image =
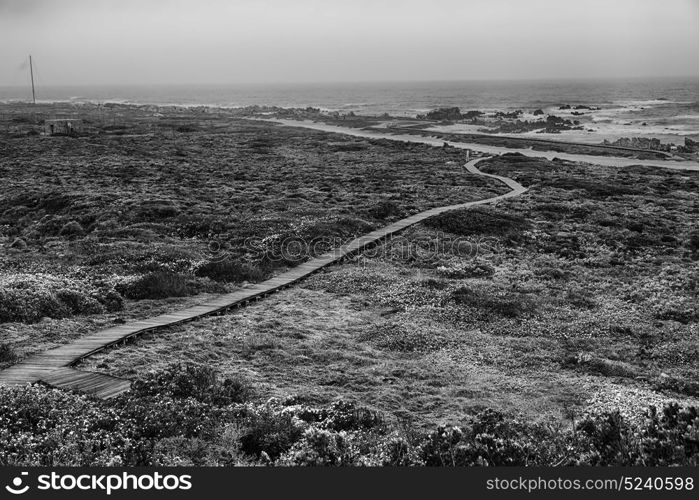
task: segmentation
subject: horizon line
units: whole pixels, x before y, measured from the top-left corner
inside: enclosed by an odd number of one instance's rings
[[[122,87],[163,87],[210,86],[214,87],[223,86],[256,86],[267,85],[271,86],[280,85],[360,85],[383,84],[433,84],[456,83],[491,82],[590,82],[636,80],[699,80],[699,74],[695,75],[648,75],[577,77],[516,77],[511,78],[497,77],[493,78],[489,77],[434,79],[392,79],[370,80],[327,80],[279,81],[222,82],[182,82],[178,83],[166,82],[138,83],[131,82],[111,83],[103,82],[81,83],[61,83],[44,85],[40,87],[47,88],[74,87],[105,87],[109,86]],[[0,88],[24,88],[26,85],[14,85],[0,84]]]

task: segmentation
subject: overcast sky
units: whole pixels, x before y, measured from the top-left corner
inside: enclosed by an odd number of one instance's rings
[[[367,81],[656,76],[699,76],[699,0],[245,0],[0,0],[0,85],[23,85],[27,82],[24,62],[29,52],[34,56],[42,85],[80,84],[119,84]]]

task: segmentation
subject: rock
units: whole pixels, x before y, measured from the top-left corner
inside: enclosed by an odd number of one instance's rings
[[[431,120],[436,120],[440,121],[447,120],[459,120],[463,118],[459,107],[446,107],[430,111],[425,116],[426,119]]]
[[[610,145],[640,149],[646,149],[660,151],[669,151],[671,146],[670,144],[663,144],[659,139],[642,137],[634,137],[630,138],[621,138],[613,142],[609,143]]]
[[[567,110],[571,109],[571,106],[567,104],[566,104],[559,106],[558,110]]]
[[[470,110],[468,111],[462,115],[464,119],[470,119],[474,121],[479,117],[485,114],[481,111],[475,110]]]
[[[689,138],[685,137],[685,142],[684,146],[686,151],[689,152],[695,152],[699,151],[699,141],[695,141]]]
[[[543,115],[544,113],[545,112],[541,109],[538,109],[534,111],[533,114],[535,116]]]

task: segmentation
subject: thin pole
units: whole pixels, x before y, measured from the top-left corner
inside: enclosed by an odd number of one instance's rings
[[[33,72],[32,58],[30,54],[29,56],[30,68],[31,81],[32,85],[32,92],[33,102],[34,106],[36,104],[35,91],[34,81]]]

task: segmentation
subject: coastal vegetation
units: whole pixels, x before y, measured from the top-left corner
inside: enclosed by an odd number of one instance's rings
[[[460,426],[439,426],[428,432],[416,431],[377,412],[340,399],[325,407],[311,406],[297,398],[255,400],[254,388],[241,379],[221,379],[211,368],[194,365],[173,365],[158,373],[150,373],[135,382],[131,391],[108,402],[38,386],[0,390],[0,464],[7,466],[223,466],[248,465],[317,466],[388,466],[635,465],[652,466],[675,465],[697,465],[699,420],[696,408],[684,409],[674,405],[650,409],[632,423],[616,411],[571,422],[566,426],[556,423],[534,423],[493,410],[479,411]]]
[[[508,154],[478,164],[483,172],[509,176],[530,189],[525,195],[493,205],[442,214],[303,282],[246,308],[170,328],[87,358],[80,368],[135,379],[132,390],[108,402],[41,386],[0,389],[0,464],[26,465],[696,465],[699,393],[698,351],[699,236],[696,226],[699,173],[644,167],[611,168]],[[504,186],[466,172],[464,150],[344,136],[249,121],[228,112],[132,108],[87,109],[83,136],[57,137],[39,135],[42,108],[15,107],[3,114],[7,127],[1,135],[0,260],[0,367],[10,366],[28,355],[113,325],[170,311],[266,278],[332,246],[427,208],[485,198],[505,191]]]

